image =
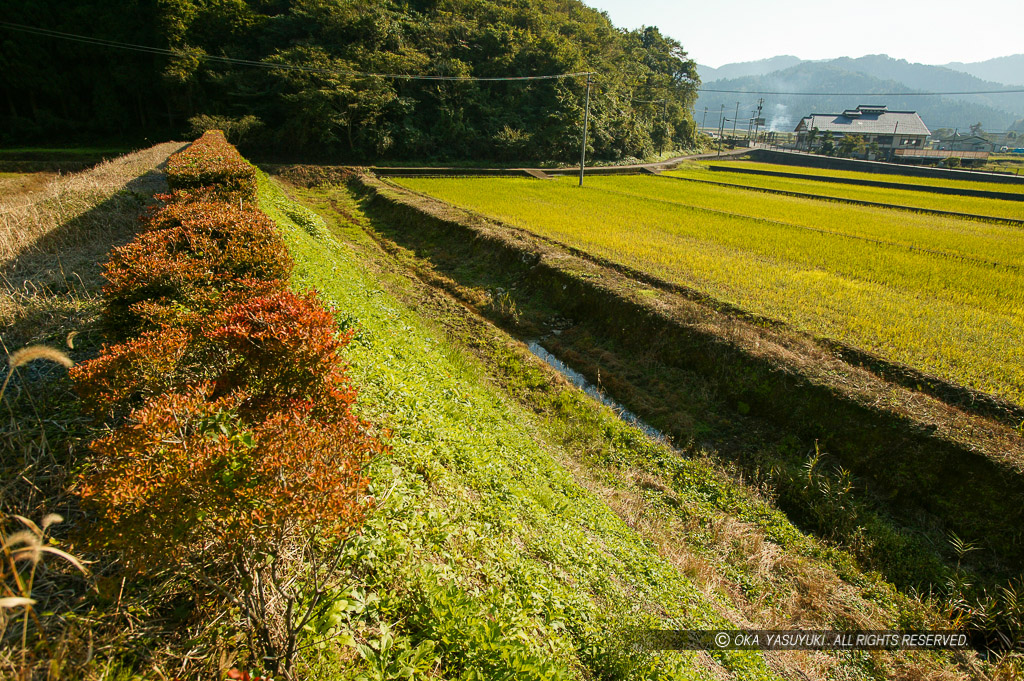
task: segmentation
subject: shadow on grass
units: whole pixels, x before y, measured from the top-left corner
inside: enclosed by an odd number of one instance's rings
[[[152,196],[166,187],[161,165],[130,181],[112,196],[89,210],[47,232],[5,263],[0,270],[3,291],[0,295],[0,318],[4,320],[3,343],[8,352],[32,343],[64,344],[68,333],[74,331],[86,336],[85,322],[95,316],[98,296],[102,288],[102,266],[112,249],[128,242],[137,231],[139,213]],[[88,345],[82,337],[78,345]]]
[[[95,356],[103,340],[98,317],[101,309],[102,265],[112,248],[128,242],[137,231],[139,211],[164,184],[162,165],[133,180],[111,197],[78,216],[50,230],[3,265],[0,271],[4,288],[0,292],[0,317],[3,321],[0,346],[8,354],[24,346],[40,344],[59,349],[77,363]],[[67,517],[75,515],[74,505],[67,494],[69,460],[87,434],[87,420],[82,417],[65,368],[50,361],[34,361],[14,371],[3,398],[6,419],[0,428],[0,459],[3,463],[0,490],[0,511],[19,514],[38,520],[42,512],[56,512]]]

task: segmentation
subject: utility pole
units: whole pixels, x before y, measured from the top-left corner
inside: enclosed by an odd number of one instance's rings
[[[756,144],[757,142],[757,134],[763,106],[764,100],[763,98],[759,98],[758,106],[754,124],[754,136],[753,143]]]
[[[587,84],[585,111],[583,134],[581,148],[581,154],[579,178],[579,186],[582,187],[584,178],[585,161],[589,118],[589,109],[590,95],[592,83],[592,73],[587,73]]]
[[[734,125],[732,135],[732,136],[735,141],[736,133],[736,128],[738,116],[738,110],[741,102],[736,102],[736,110],[733,121]]]
[[[659,154],[659,159],[663,155],[665,138],[668,134],[667,105],[667,98],[663,100],[663,133],[661,137],[661,148]]]
[[[704,112],[702,120],[701,131],[702,135],[703,133],[705,128],[706,118],[708,110],[707,106],[704,107]]]

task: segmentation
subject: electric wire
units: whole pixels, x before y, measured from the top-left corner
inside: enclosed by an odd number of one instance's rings
[[[250,66],[272,70],[284,70],[326,75],[347,75],[357,77],[374,77],[400,80],[493,82],[554,80],[597,75],[591,71],[529,76],[454,76],[423,74],[397,74],[364,72],[352,70],[318,68],[286,63],[259,61],[204,54],[198,58],[219,63]],[[699,87],[696,91],[704,93],[786,96],[829,97],[905,97],[952,96],[1018,94],[1024,93],[1024,89],[1015,89],[933,92],[798,92],[724,89]],[[181,56],[182,51],[97,38],[5,21],[0,21],[0,26],[9,30],[93,45],[160,55]],[[659,103],[655,101],[633,100],[646,103]]]
[[[227,64],[250,66],[273,70],[283,70],[325,75],[344,75],[356,77],[370,77],[403,80],[440,81],[489,81],[487,82],[553,80],[597,75],[593,72],[582,72],[529,76],[453,76],[426,74],[396,74],[365,72],[351,70],[318,68],[285,63],[249,60],[205,54],[195,55],[204,60]],[[52,30],[0,21],[0,26],[12,30],[47,37],[106,47],[160,55],[181,56],[186,53],[175,50],[89,37]]]

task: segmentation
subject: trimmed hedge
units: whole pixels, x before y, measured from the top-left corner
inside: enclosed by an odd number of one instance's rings
[[[286,280],[294,265],[270,218],[260,211],[242,209],[223,202],[203,201],[183,202],[180,194],[164,198],[173,201],[150,215],[146,222],[146,229],[128,244],[115,250],[104,268],[106,316],[117,331],[156,328],[190,312],[210,311],[223,292],[252,288],[258,281]]]
[[[223,200],[234,202],[240,200],[252,203],[256,201],[257,189],[256,170],[226,139],[221,130],[210,130],[188,147],[170,158],[166,168],[168,185],[173,190],[211,191]]]
[[[98,520],[95,535],[145,569],[164,569],[208,559],[214,549],[240,573],[252,569],[251,556],[273,555],[290,535],[343,536],[357,526],[370,508],[364,466],[385,449],[374,428],[353,413],[357,390],[351,383],[341,353],[352,334],[340,332],[333,315],[314,293],[296,294],[286,288],[293,263],[272,219],[252,206],[256,198],[255,170],[215,131],[169,159],[169,180],[176,192],[158,197],[163,203],[144,218],[144,230],[130,243],[114,251],[104,270],[106,315],[116,333],[130,340],[104,347],[100,357],[74,367],[72,374],[85,410],[109,424],[108,435],[91,443],[92,456],[81,479],[80,496]],[[240,195],[249,206],[235,204]]]

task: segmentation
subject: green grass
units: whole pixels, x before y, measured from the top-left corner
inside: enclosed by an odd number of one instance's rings
[[[1024,183],[985,182],[983,178],[976,179],[951,179],[918,177],[905,175],[809,168],[804,167],[748,161],[722,161],[710,160],[700,162],[705,165],[721,165],[726,164],[731,167],[785,172],[804,175],[809,178],[822,177],[843,178],[890,182],[913,185],[943,187],[1017,193],[1024,193]]]
[[[404,255],[385,256],[368,235],[374,229],[346,189],[292,190],[314,212],[293,202],[274,184],[261,177],[261,205],[279,224],[297,263],[294,286],[315,288],[338,309],[338,319],[356,335],[347,351],[366,417],[393,430],[392,455],[377,462],[371,474],[374,494],[386,500],[354,544],[346,564],[354,585],[335,590],[339,603],[315,633],[334,628],[344,646],[325,645],[317,678],[401,678],[400,669],[427,669],[446,678],[708,678],[724,672],[732,678],[774,678],[759,653],[712,654],[725,669],[708,670],[709,658],[688,653],[640,654],[631,647],[630,626],[716,626],[728,618],[796,617],[806,626],[928,628],[942,621],[918,601],[902,595],[876,573],[864,574],[848,553],[799,531],[780,511],[701,454],[682,455],[647,437],[577,390],[552,381],[548,371],[519,344],[408,277]],[[949,669],[949,656],[849,653],[830,656],[833,672],[846,679],[887,679],[907,668]],[[619,516],[637,516],[636,530]],[[670,563],[665,554],[691,558]],[[619,502],[618,515],[605,501]]]
[[[711,172],[696,164],[692,167],[663,173],[668,176],[703,180],[741,186],[795,192],[825,197],[893,204],[898,206],[965,213],[988,217],[1024,220],[1024,202],[963,196],[932,194],[916,191],[854,185],[848,185],[817,181],[811,178],[801,179],[761,176],[717,171]]]
[[[590,178],[582,190],[570,178],[548,182],[503,178],[408,178],[398,183],[696,290],[748,311],[780,320],[811,334],[838,340],[949,380],[1024,403],[1024,295],[1021,266],[1024,261],[1024,230],[975,221],[939,218],[874,208],[850,206],[642,176]]]
[[[708,597],[656,553],[597,497],[580,487],[557,461],[559,453],[540,420],[482,379],[480,366],[377,284],[351,249],[293,222],[283,210],[288,202],[261,178],[261,207],[278,221],[296,260],[295,287],[314,287],[339,309],[344,324],[357,330],[348,352],[366,416],[391,428],[393,454],[375,465],[372,491],[383,503],[350,551],[353,586],[341,590],[333,620],[317,625],[325,632],[342,628],[350,658],[355,650],[362,661],[342,676],[364,671],[372,678],[390,678],[402,666],[462,678],[573,678],[639,676],[712,678],[706,659],[692,653],[637,655],[623,636],[625,628],[671,621],[682,627],[723,626],[723,600]],[[729,652],[715,655],[736,678],[774,678],[759,654]]]

